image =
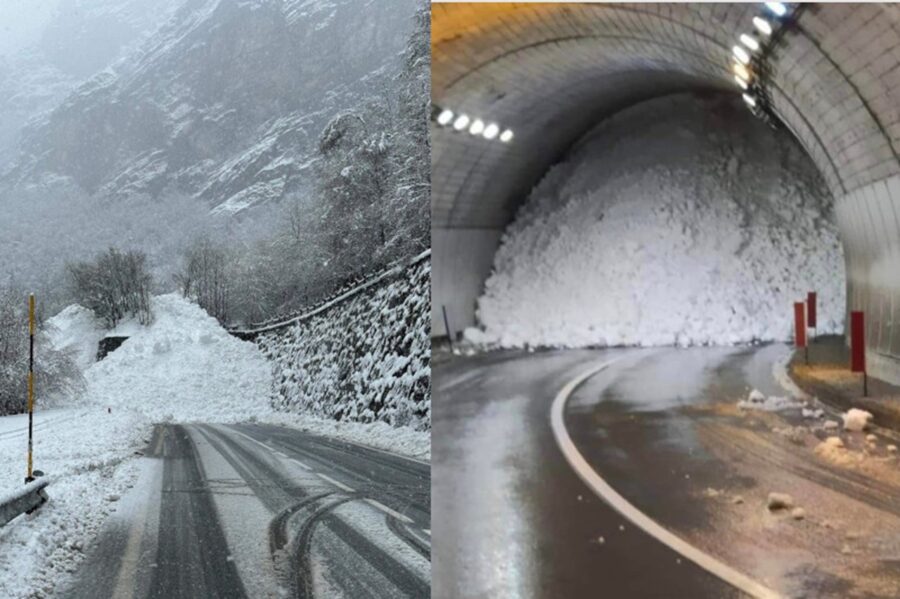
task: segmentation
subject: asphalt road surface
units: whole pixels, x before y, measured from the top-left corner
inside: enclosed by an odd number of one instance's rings
[[[430,465],[373,449],[269,425],[158,425],[150,442],[138,484],[125,496],[63,596],[78,598],[113,597],[117,598],[370,597],[430,597]]]
[[[735,402],[755,387],[767,395],[786,395],[773,376],[773,365],[784,346],[740,348],[503,352],[435,362],[432,372],[434,395],[433,448],[434,544],[433,592],[435,597],[477,599],[493,597],[534,598],[726,598],[747,596],[635,525],[580,479],[560,448],[550,424],[551,403],[564,386],[595,364],[618,360],[576,389],[566,405],[563,419],[571,439],[589,467],[638,510],[681,538],[702,541],[701,551],[779,594],[806,597],[887,596],[900,575],[889,544],[884,555],[865,562],[867,575],[854,581],[854,566],[842,564],[843,530],[816,517],[828,507],[838,514],[853,512],[873,523],[894,526],[896,488],[823,463],[810,450],[774,433],[764,414],[740,414]],[[811,501],[809,518],[796,524],[789,516],[771,516],[764,507],[769,484],[800,493]],[[856,581],[881,577],[875,591],[855,588]],[[851,556],[862,561],[865,551],[854,548]],[[731,501],[736,492],[744,493],[746,501]]]

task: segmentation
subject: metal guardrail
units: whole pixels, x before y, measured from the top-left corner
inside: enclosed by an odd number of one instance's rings
[[[15,518],[24,513],[30,513],[47,501],[48,497],[45,490],[51,481],[47,478],[40,478],[0,498],[0,526],[5,525]]]
[[[245,327],[227,328],[228,332],[240,338],[250,339],[261,333],[272,331],[305,320],[330,308],[339,303],[352,297],[386,279],[401,273],[406,269],[430,257],[432,251],[428,249],[409,260],[396,265],[351,288],[326,299],[317,305],[306,308],[297,313],[277,319]]]

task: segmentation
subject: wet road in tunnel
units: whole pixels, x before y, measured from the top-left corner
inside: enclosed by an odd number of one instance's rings
[[[874,549],[854,546],[852,556],[842,555],[842,513],[881,522],[887,535],[900,529],[889,495],[898,491],[891,480],[879,482],[820,461],[812,451],[772,432],[787,415],[747,414],[735,405],[753,387],[768,395],[785,395],[772,374],[773,364],[785,352],[784,345],[752,348],[720,348],[496,353],[436,362],[433,371],[435,395],[435,433],[433,442],[435,559],[432,582],[434,597],[628,597],[740,597],[743,593],[640,529],[591,490],[577,475],[558,446],[550,425],[551,402],[561,388],[589,368],[614,359],[618,360],[574,390],[564,412],[565,427],[586,462],[635,508],[708,556],[741,573],[777,596],[895,596],[900,573]],[[768,491],[786,489],[802,498],[812,514],[799,524],[786,515],[770,514],[764,505]],[[868,567],[868,581],[858,588],[853,571]]]

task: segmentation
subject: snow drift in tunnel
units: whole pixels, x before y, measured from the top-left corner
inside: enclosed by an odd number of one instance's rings
[[[728,344],[761,340],[785,340],[792,336],[792,302],[802,300],[810,290],[819,292],[819,333],[842,332],[845,305],[844,262],[833,214],[833,200],[809,158],[788,134],[766,127],[729,95],[681,94],[640,103],[601,123],[543,178],[506,232],[477,310],[486,334],[469,331],[468,337],[507,346],[669,345]]]

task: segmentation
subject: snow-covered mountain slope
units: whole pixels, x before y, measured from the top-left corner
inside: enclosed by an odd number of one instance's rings
[[[189,194],[220,212],[232,213],[280,198],[303,185],[309,152],[326,122],[339,110],[361,104],[366,97],[378,93],[375,84],[380,76],[399,70],[399,54],[411,28],[413,0],[379,4],[354,0],[313,0],[280,2],[273,0],[186,0],[170,20],[132,55],[78,87],[61,105],[24,131],[19,159],[4,181],[6,185],[71,185],[112,200],[141,193],[153,197],[173,193]]]
[[[168,20],[183,0],[42,0],[38,2],[0,2],[0,173],[4,172],[15,155],[20,133],[27,122],[38,115],[52,109],[83,80],[112,65],[134,50],[164,22]]]
[[[488,336],[468,335],[508,346],[668,345],[715,344],[788,339],[792,334],[792,302],[804,300],[808,291],[819,292],[819,333],[841,332],[844,318],[844,263],[833,214],[832,200],[810,160],[793,140],[781,132],[779,136],[751,117],[738,101],[679,95],[638,104],[601,124],[543,179],[506,233],[477,312]]]
[[[263,354],[273,363],[275,396],[274,403],[277,409],[343,421],[371,423],[380,422],[423,430],[431,429],[430,364],[430,258],[416,262],[395,276],[387,278],[346,300],[330,304],[326,310],[288,327],[261,335],[257,340]]]

